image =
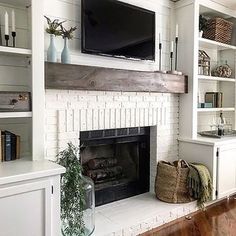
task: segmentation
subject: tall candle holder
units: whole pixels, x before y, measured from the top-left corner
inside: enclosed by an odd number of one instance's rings
[[[163,70],[162,69],[162,43],[159,43],[159,71]]]
[[[16,47],[16,32],[13,31],[12,33],[13,41],[13,47]]]
[[[8,48],[9,44],[9,35],[5,35],[6,45]]]
[[[173,52],[171,52],[170,55],[170,64],[171,62],[170,69],[171,73],[173,70]]]
[[[176,47],[175,60],[175,71],[177,71],[178,59],[178,37],[176,37],[175,40]]]

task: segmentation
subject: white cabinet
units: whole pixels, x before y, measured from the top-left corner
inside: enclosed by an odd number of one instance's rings
[[[217,180],[218,198],[221,198],[229,195],[236,192],[236,145],[232,146],[228,146],[220,147],[218,150],[218,161],[217,159],[218,167],[218,176]]]
[[[42,162],[22,161],[13,163],[6,163],[4,167],[0,167],[0,236],[60,236],[60,174],[64,172],[64,168],[52,163],[46,161]]]
[[[39,181],[31,183],[25,183],[14,186],[0,188],[0,210],[1,208],[0,221],[1,235],[8,236],[21,235],[28,236],[32,236],[32,232],[34,236],[49,236],[51,231],[51,191],[51,187],[50,180]]]
[[[213,182],[213,193],[212,200],[219,199],[230,195],[236,192],[236,138],[232,139],[226,138],[221,140],[217,140],[205,138],[198,138],[197,140],[185,139],[180,139],[180,147],[179,149],[181,158],[189,162],[198,162],[204,164],[209,170],[211,174]]]

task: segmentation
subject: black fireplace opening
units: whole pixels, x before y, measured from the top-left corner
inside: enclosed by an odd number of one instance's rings
[[[137,195],[147,192],[149,192],[150,170],[150,127],[138,127],[136,128],[112,129],[92,131],[86,131],[80,132],[80,138],[81,150],[80,154],[83,167],[84,175],[89,176],[94,181],[95,187],[95,198],[96,206],[98,206]]]

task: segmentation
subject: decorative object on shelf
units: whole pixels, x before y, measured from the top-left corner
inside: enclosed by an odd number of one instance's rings
[[[223,65],[221,65],[217,67],[212,71],[212,75],[218,77],[230,78],[232,74],[232,69],[230,67],[227,63],[227,60],[226,63]]]
[[[211,62],[210,64],[211,59],[208,55],[204,50],[199,50],[198,59],[198,73],[199,75],[203,75],[210,76],[211,68]]]
[[[206,29],[207,19],[202,15],[200,15],[199,18],[199,37],[201,38],[203,35],[204,30]]]
[[[0,94],[0,112],[24,112],[31,111],[31,94],[28,92],[13,92],[1,91]]]
[[[89,178],[82,175],[82,165],[79,158],[79,149],[71,143],[68,143],[68,147],[63,151],[59,152],[57,163],[65,167],[67,172],[62,176],[61,183],[61,214],[62,226],[61,230],[63,236],[72,236],[76,235],[87,236],[91,235],[93,232],[95,227],[95,223],[94,219],[95,215],[95,206],[94,185],[93,181]]]
[[[206,102],[204,103],[198,103],[198,108],[213,108],[213,107],[212,103],[208,103]]]
[[[3,44],[2,37],[2,31],[0,26],[0,46],[4,45]],[[1,18],[1,13],[0,16],[0,25],[2,25]]]
[[[9,46],[9,19],[8,12],[5,12],[5,36],[6,46]]]
[[[183,73],[177,70],[178,62],[178,50],[179,34],[179,28],[178,24],[176,24],[176,28],[175,43],[175,64],[173,69],[173,65],[174,51],[174,41],[171,41],[170,54],[170,71],[167,71],[168,74],[183,75]]]
[[[174,47],[174,43],[175,42],[171,41],[170,56],[170,71],[167,72],[169,73],[173,73],[173,57]]]
[[[50,36],[50,44],[47,53],[47,61],[52,62],[57,62],[57,51],[55,45],[55,37],[61,35],[59,27],[66,21],[59,21],[58,19],[52,20],[46,16],[45,17],[47,21],[48,27],[47,26],[46,31]]]
[[[161,35],[159,32],[159,71],[163,70],[162,69],[162,44],[161,39]]]
[[[179,30],[179,27],[177,23],[176,25],[176,31],[175,44],[176,48],[175,59],[175,71],[177,71],[178,59],[178,43],[179,35],[178,37],[179,32],[178,28]]]
[[[218,18],[215,18],[207,20],[206,27],[204,31],[203,36],[204,38],[227,44],[230,44],[231,42],[232,33],[233,27],[233,23],[222,18],[216,17]]]
[[[70,64],[71,62],[71,57],[68,45],[68,40],[74,39],[73,38],[73,32],[78,28],[76,27],[72,27],[69,29],[64,28],[62,24],[60,27],[61,27],[61,36],[63,37],[64,41],[64,46],[63,50],[61,54],[61,62],[65,64]]]
[[[15,134],[8,131],[1,131],[0,129],[0,162],[11,161],[18,159],[20,159],[20,136]]]
[[[15,18],[15,12],[16,11],[12,10],[12,31],[13,43],[13,47],[16,47],[16,33]]]
[[[222,108],[223,104],[223,93],[221,92],[206,92],[205,97],[205,103],[211,103],[213,108]]]

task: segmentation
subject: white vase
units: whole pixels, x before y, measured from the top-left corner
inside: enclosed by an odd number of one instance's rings
[[[61,54],[61,62],[65,64],[71,64],[71,57],[69,48],[68,43],[68,38],[64,38],[64,46],[63,50]]]
[[[55,45],[55,35],[51,34],[50,35],[50,43],[47,53],[47,61],[50,62],[57,62],[57,51]]]

